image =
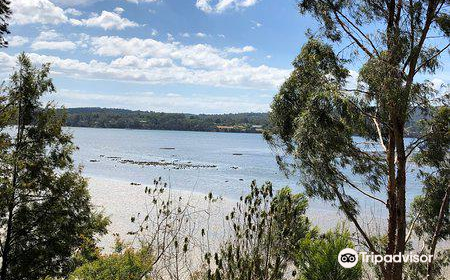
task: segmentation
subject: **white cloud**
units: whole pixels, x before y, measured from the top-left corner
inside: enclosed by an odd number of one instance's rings
[[[12,20],[12,24],[17,24],[21,25],[30,24],[51,24],[55,25],[63,23],[69,23],[76,26],[100,27],[106,30],[115,29],[122,30],[128,27],[137,27],[139,24],[121,16],[118,10],[115,12],[102,11],[101,15],[95,14],[91,15],[91,17],[86,19],[78,19],[70,18],[66,15],[81,15],[81,12],[75,9],[71,8],[64,10],[48,0],[15,0],[11,2],[11,6],[13,13]],[[69,3],[69,1],[57,1],[63,4]]]
[[[174,36],[170,33],[165,34],[167,35],[167,40],[170,42],[174,41],[174,39],[175,41]]]
[[[262,23],[255,21],[251,21],[253,25],[253,26],[250,28],[255,29],[262,27]]]
[[[226,51],[230,53],[235,53],[239,54],[242,53],[253,52],[257,49],[252,46],[245,46],[241,48],[233,47],[227,48]]]
[[[187,84],[226,87],[262,89],[276,89],[290,73],[290,69],[283,69],[271,67],[264,65],[251,65],[244,56],[239,55],[254,50],[253,46],[231,47],[227,49],[217,48],[207,44],[183,44],[179,42],[152,39],[130,38],[125,38],[114,36],[93,37],[86,34],[60,34],[51,29],[42,31],[33,43],[32,48],[36,50],[50,49],[55,50],[72,50],[78,48],[86,48],[90,55],[97,55],[102,57],[101,61],[95,60],[64,59],[56,56],[34,54],[30,54],[32,60],[38,63],[48,62],[52,63],[52,69],[55,74],[84,79],[93,79],[156,84]],[[13,64],[16,57],[0,53],[0,71],[7,69],[10,61]]]
[[[185,38],[189,38],[190,36],[190,34],[188,33],[182,33],[181,36]]]
[[[153,36],[157,36],[158,35],[158,31],[156,29],[152,29],[151,31],[151,35]]]
[[[92,4],[96,2],[102,1],[104,0],[51,0],[53,3],[61,5],[66,7],[68,6],[72,6],[88,5]]]
[[[81,24],[91,27],[100,27],[106,30],[115,29],[122,30],[128,27],[136,27],[140,25],[137,23],[121,17],[119,14],[113,12],[103,11],[100,15],[94,16],[88,19],[81,20]]]
[[[121,7],[116,7],[114,10],[114,12],[118,14],[122,14],[125,10]]]
[[[68,22],[68,18],[65,13],[64,10],[58,7],[51,2],[47,0],[15,0],[11,2],[12,16],[12,23],[21,25],[37,23],[42,24],[58,24]]]
[[[34,50],[44,50],[42,49],[49,50],[54,50],[65,51],[72,50],[76,48],[76,44],[70,41],[35,41],[30,47]]]
[[[171,59],[165,58],[155,58],[145,59],[139,58],[135,56],[126,56],[114,60],[111,62],[111,66],[115,67],[119,67],[138,68],[143,69],[153,67],[167,67],[174,66],[173,62]]]
[[[63,36],[59,33],[52,29],[48,30],[45,30],[41,31],[39,35],[37,36],[36,40],[39,41],[45,41],[61,39]]]
[[[7,39],[9,48],[10,47],[19,47],[24,45],[29,42],[29,39],[27,37],[19,36],[12,36],[8,38]]]
[[[221,13],[227,10],[233,9],[236,10],[249,7],[254,5],[259,1],[257,0],[217,0],[219,1],[211,0],[197,0],[196,3],[196,7],[204,12],[209,13],[215,12],[216,13]]]
[[[227,37],[223,34],[218,34],[217,36],[221,38],[224,38]]]
[[[110,63],[93,60],[86,62],[74,59],[65,59],[55,56],[41,55],[33,53],[29,54],[30,58],[36,63],[51,63],[53,74],[68,77],[85,79],[106,80],[130,82],[140,82],[152,84],[174,84],[172,83],[225,87],[263,89],[277,89],[292,70],[275,68],[264,65],[252,66],[238,59],[228,59],[218,56],[211,47],[204,45],[197,45],[180,48],[175,45],[175,52],[166,54],[167,50],[154,49],[155,54],[159,54],[161,58],[169,59],[173,56],[173,66],[169,60],[157,60],[150,58],[146,61],[141,61],[143,56],[133,55],[137,58],[129,57],[121,61],[117,59]],[[15,63],[16,57],[0,52],[0,72],[10,72]]]
[[[207,36],[205,33],[199,32],[195,34],[196,37],[203,38]]]
[[[196,7],[204,12],[209,13],[214,11],[214,10],[210,4],[211,0],[197,0],[196,3]]]
[[[69,8],[64,11],[65,13],[66,14],[74,16],[81,16],[83,13],[80,11],[76,9],[72,8]]]

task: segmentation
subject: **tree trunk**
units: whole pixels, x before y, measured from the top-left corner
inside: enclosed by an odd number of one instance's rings
[[[18,178],[18,158],[19,158],[18,154],[20,153],[22,146],[22,142],[24,127],[22,119],[23,118],[22,113],[23,113],[22,108],[23,108],[21,99],[19,99],[18,104],[18,113],[17,130],[15,148],[14,160],[14,164],[11,184],[12,194],[10,199],[8,203],[8,216],[7,229],[5,243],[4,248],[2,254],[2,265],[0,273],[0,280],[7,280],[7,276],[8,268],[10,260],[10,254],[12,239],[13,227],[14,211],[16,204],[16,193]]]
[[[388,242],[386,250],[386,254],[393,254],[395,250],[395,242],[397,227],[396,196],[395,165],[395,137],[394,132],[390,130],[388,142],[387,152],[388,172],[388,199],[387,203],[388,213]],[[386,269],[384,275],[385,280],[392,280],[392,263],[386,264]]]
[[[397,120],[394,131],[395,131],[396,152],[397,156],[397,171],[396,184],[397,200],[396,204],[397,210],[397,228],[396,245],[395,254],[401,253],[402,255],[405,251],[406,227],[406,199],[405,195],[406,191],[406,159],[404,143],[404,122],[401,120]],[[393,269],[393,280],[402,280],[403,262],[394,264]]]
[[[0,274],[0,280],[6,280],[7,278],[7,270],[9,263],[9,254],[11,247],[12,228],[13,224],[13,213],[14,209],[11,204],[8,208],[8,217],[7,228],[6,237],[2,254],[2,264]]]

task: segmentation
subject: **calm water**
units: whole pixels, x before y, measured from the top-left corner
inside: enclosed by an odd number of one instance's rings
[[[215,194],[235,199],[246,193],[252,180],[262,183],[266,181],[271,181],[276,189],[289,186],[298,193],[303,189],[297,184],[298,178],[286,178],[283,173],[278,170],[274,154],[259,134],[163,131],[109,129],[81,128],[68,128],[74,134],[74,140],[79,149],[75,154],[76,163],[84,166],[84,175],[93,177],[115,179],[146,184],[150,184],[155,178],[160,177],[169,182],[174,189],[193,190],[205,193],[211,191]],[[187,163],[202,165],[215,165],[217,168],[200,168],[178,169],[160,166],[141,166],[133,164],[123,164],[109,157],[116,157],[124,160]],[[410,180],[408,188],[408,201],[421,190],[416,180]],[[325,208],[330,207],[316,200],[310,207]],[[362,196],[357,195],[362,199],[362,206],[371,206],[372,202],[368,201]],[[410,172],[415,173],[411,168]]]

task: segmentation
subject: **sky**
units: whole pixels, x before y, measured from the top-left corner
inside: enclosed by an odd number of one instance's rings
[[[45,98],[65,107],[104,107],[165,112],[209,113],[263,112],[268,111],[273,97],[292,69],[291,63],[306,41],[307,28],[316,29],[318,24],[309,17],[300,15],[296,7],[296,0],[60,0],[12,0],[13,15],[10,26],[9,48],[0,50],[0,80],[6,80],[15,65],[15,57],[24,50],[36,63],[50,62],[57,92]],[[438,83],[448,83],[450,79],[444,71],[433,77]]]

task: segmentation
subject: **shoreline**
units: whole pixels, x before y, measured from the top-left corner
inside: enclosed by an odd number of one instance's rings
[[[100,238],[100,245],[105,251],[109,251],[114,243],[114,234],[119,234],[121,238],[127,241],[132,241],[133,238],[126,233],[133,230],[133,224],[131,221],[131,217],[144,212],[148,208],[150,203],[149,198],[145,192],[145,188],[152,188],[153,186],[146,184],[138,184],[130,181],[88,176],[88,187],[91,195],[92,203],[101,211],[110,218],[111,223],[108,227],[108,233],[104,236]],[[222,232],[225,236],[227,232],[224,223],[225,217],[232,209],[237,204],[238,200],[225,197],[221,197],[221,199],[214,203],[211,219],[211,226],[218,235]],[[309,207],[307,211],[306,215],[314,226],[318,226],[321,231],[325,231],[336,226],[344,217],[336,211],[321,209],[317,209]],[[206,194],[194,190],[189,191],[185,190],[171,189],[170,187],[167,189],[172,197],[193,205],[197,207],[205,206],[205,198]]]

